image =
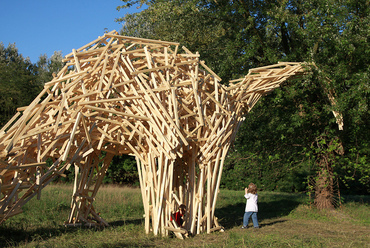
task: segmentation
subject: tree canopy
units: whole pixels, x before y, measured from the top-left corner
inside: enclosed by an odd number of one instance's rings
[[[29,59],[24,59],[22,55],[19,54],[17,49],[14,44],[10,44],[5,49],[4,44],[0,43],[0,113],[0,125],[2,126],[16,113],[16,108],[28,104],[40,90],[40,85],[37,84],[37,79],[35,75],[35,66],[31,63]]]
[[[5,125],[10,118],[15,114],[18,107],[27,106],[39,93],[42,89],[44,83],[50,81],[52,78],[52,73],[55,73],[62,68],[62,57],[60,52],[55,52],[54,55],[49,58],[45,55],[41,55],[37,63],[33,64],[28,58],[24,58],[18,51],[15,44],[10,44],[6,47],[0,42],[0,126]]]
[[[116,9],[138,5],[142,7],[141,11],[116,19],[124,24],[120,33],[124,35],[179,42],[191,51],[200,53],[202,60],[224,80],[220,83],[228,84],[229,79],[235,79],[246,75],[249,69],[282,61],[309,62],[311,73],[294,81],[263,98],[246,118],[231,149],[224,169],[223,186],[232,189],[241,189],[253,180],[262,190],[303,191],[310,185],[318,184],[325,173],[337,181],[341,189],[357,193],[370,193],[370,113],[369,108],[370,76],[370,2],[365,0],[284,0],[280,1],[244,0],[236,1],[214,0],[122,0],[123,4]],[[6,47],[0,42],[0,126],[4,125],[14,114],[17,108],[29,104],[41,90],[43,86],[63,65],[61,53],[57,52],[50,58],[42,54],[37,63],[33,64],[21,55],[13,43]],[[108,173],[107,182],[135,184],[137,176],[133,161],[117,157]],[[340,131],[333,110],[343,118],[344,129]]]
[[[239,133],[225,169],[223,183],[225,187],[239,189],[245,187],[249,181],[254,181],[263,188],[271,190],[304,190],[309,180],[313,178],[314,183],[319,184],[318,178],[325,171],[337,180],[341,188],[363,193],[370,193],[369,138],[369,98],[370,46],[369,39],[370,27],[369,2],[364,0],[314,0],[302,1],[298,0],[266,1],[173,0],[169,1],[160,0],[144,1],[121,0],[125,3],[117,9],[139,4],[144,7],[140,12],[126,15],[116,21],[123,23],[122,34],[126,35],[179,42],[193,52],[199,51],[203,60],[223,79],[222,83],[227,84],[228,80],[237,78],[248,73],[248,69],[283,61],[305,61],[312,65],[312,73],[262,99],[245,121]],[[336,118],[331,111],[339,112],[344,121],[344,130],[339,132]]]

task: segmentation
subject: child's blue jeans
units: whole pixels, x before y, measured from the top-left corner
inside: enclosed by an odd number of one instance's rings
[[[249,220],[249,218],[252,217],[252,220],[254,227],[259,227],[258,221],[257,218],[257,212],[245,212],[243,219],[243,226],[247,227]]]

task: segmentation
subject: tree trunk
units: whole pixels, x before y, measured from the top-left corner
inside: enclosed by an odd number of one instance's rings
[[[316,164],[317,162],[318,169],[314,187],[315,193],[315,198],[314,202],[315,206],[319,209],[334,209],[335,205],[335,201],[336,191],[334,188],[334,179],[333,166],[332,166],[335,161],[335,153],[343,156],[344,152],[342,143],[338,137],[332,138],[326,137],[328,136],[324,135],[317,138],[316,142],[318,155]],[[326,140],[330,139],[330,143]],[[339,194],[339,187],[337,190]]]
[[[327,159],[322,159],[321,162],[320,168],[317,175],[315,189],[315,198],[314,202],[315,206],[319,209],[334,209],[334,197],[333,178],[334,176],[331,169],[330,163]],[[327,163],[326,165],[323,163]]]

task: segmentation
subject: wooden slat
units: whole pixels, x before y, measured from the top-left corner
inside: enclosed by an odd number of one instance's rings
[[[147,121],[149,120],[149,118],[144,116],[139,116],[122,112],[117,111],[108,109],[86,105],[85,104],[85,108],[86,108],[102,112],[105,112],[118,115],[125,116],[131,118]]]

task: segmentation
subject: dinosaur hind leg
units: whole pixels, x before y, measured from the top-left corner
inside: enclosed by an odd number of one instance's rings
[[[70,215],[66,225],[80,225],[83,223],[89,226],[98,224],[99,225],[107,226],[109,225],[94,209],[93,205],[97,192],[100,187],[107,170],[114,155],[109,153],[107,153],[103,159],[100,159],[101,153],[93,153],[88,157],[86,158],[84,164],[75,165],[75,180],[72,198]]]

